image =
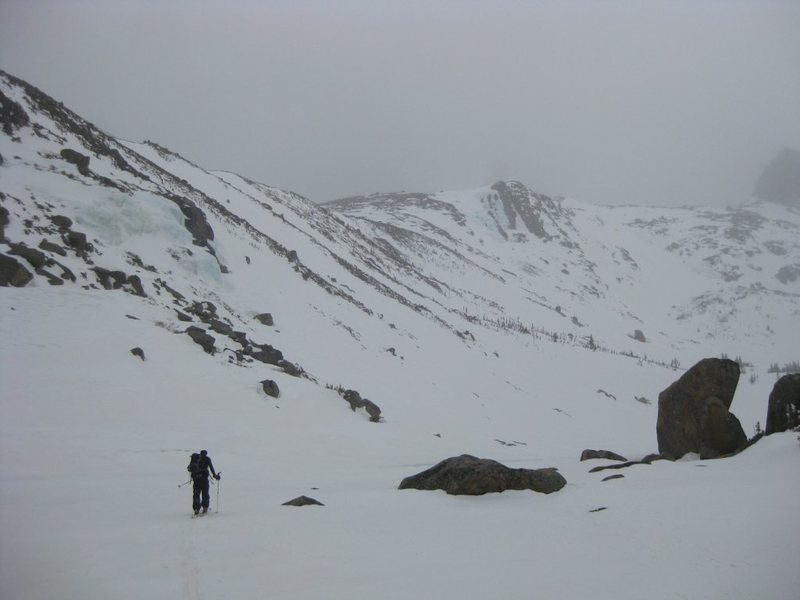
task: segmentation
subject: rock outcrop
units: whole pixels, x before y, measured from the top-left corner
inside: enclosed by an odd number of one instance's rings
[[[565,478],[554,468],[532,469],[513,469],[491,459],[483,459],[464,454],[460,456],[446,459],[431,468],[402,480],[398,489],[441,490],[453,495],[477,495],[508,490],[523,490],[527,489],[547,494],[560,490],[566,483]]]
[[[800,373],[783,375],[776,383],[769,397],[765,433],[769,434],[788,430],[800,426]]]
[[[712,458],[736,452],[745,447],[747,440],[739,420],[729,411],[741,371],[737,363],[728,359],[707,358],[700,361],[659,395],[659,407],[657,425],[657,436],[660,453],[678,458],[688,453],[698,453],[703,458]]]

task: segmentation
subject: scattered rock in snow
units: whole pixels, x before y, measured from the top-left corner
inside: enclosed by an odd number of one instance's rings
[[[589,510],[590,513],[594,513],[602,511],[607,510],[607,507],[600,507],[593,509]]]
[[[800,426],[800,372],[783,376],[776,382],[769,396],[765,433],[769,434],[788,430]]]
[[[131,354],[138,357],[143,361],[145,360],[145,355],[143,350],[139,347],[135,347],[130,350]]]
[[[127,274],[122,271],[116,270],[110,270],[96,266],[91,269],[96,275],[98,280],[105,290],[118,289],[127,281]]]
[[[258,314],[253,317],[264,325],[269,326],[274,326],[274,321],[271,313],[262,313]]]
[[[65,216],[61,215],[52,215],[48,217],[52,223],[60,230],[63,232],[65,232],[70,229],[73,223],[71,219]]]
[[[615,395],[609,393],[602,389],[598,389],[597,388],[596,393],[604,394],[603,395],[614,400],[618,400],[617,399]]]
[[[75,250],[77,255],[85,258],[86,256],[93,248],[92,244],[88,242],[87,237],[84,233],[70,230],[63,235],[63,239],[66,244]]]
[[[613,474],[615,475],[611,475],[604,477],[601,481],[603,482],[616,479],[620,479],[626,477],[622,474]]]
[[[61,246],[43,238],[38,246],[42,250],[55,253],[61,256],[66,256],[67,254],[66,250]]]
[[[280,360],[278,364],[283,370],[287,374],[294,377],[302,377],[305,373],[304,369],[300,366],[294,363],[284,360]]]
[[[700,361],[685,373],[675,382],[659,394],[659,409],[657,423],[657,437],[660,452],[669,454],[677,458],[691,452],[700,454],[701,458],[712,458],[736,452],[745,447],[747,439],[738,420],[729,410],[741,371],[737,363],[728,359],[708,358]]]
[[[254,359],[264,363],[279,366],[283,359],[283,355],[281,351],[268,344],[258,344],[254,343],[245,347],[244,354],[250,356]]]
[[[313,498],[304,495],[300,495],[302,496],[297,497],[282,504],[282,505],[287,506],[306,506],[313,505],[324,506],[324,504]]]
[[[204,330],[202,328],[195,326],[191,326],[186,329],[185,333],[196,343],[203,347],[204,351],[210,354],[214,354],[215,350],[214,344],[216,340]]]
[[[646,455],[643,459],[636,461],[629,461],[621,463],[617,463],[606,465],[596,466],[589,470],[589,473],[598,472],[609,469],[620,469],[629,467],[635,465],[648,465],[658,460],[674,460],[674,458],[668,455],[654,454]]]
[[[216,318],[213,318],[208,321],[208,324],[211,330],[222,335],[230,335],[233,331],[232,326]]]
[[[644,334],[641,330],[638,329],[637,328],[631,336],[634,340],[644,343],[646,342],[646,338]]]
[[[527,489],[548,494],[559,490],[566,484],[566,480],[555,468],[533,469],[513,469],[491,459],[482,459],[465,454],[460,456],[446,459],[431,468],[402,480],[398,489],[443,490],[452,495],[481,495],[487,493]]]
[[[63,148],[60,153],[61,158],[70,163],[76,165],[78,171],[81,175],[88,176],[90,175],[89,169],[90,157],[68,148]]]
[[[586,449],[581,453],[580,461],[595,459],[605,459],[625,462],[628,460],[624,457],[611,451],[605,450],[600,450]]]
[[[276,382],[269,379],[265,379],[260,382],[262,386],[263,391],[269,396],[274,398],[278,398],[280,394],[279,388]]]
[[[18,287],[23,287],[32,280],[33,276],[27,268],[14,258],[0,253],[0,287],[5,287],[9,286]]]
[[[356,390],[349,389],[344,391],[339,390],[340,395],[349,403],[351,410],[355,412],[359,408],[364,408],[370,418],[370,422],[379,422],[381,419],[381,409],[373,402],[366,398],[362,398]]]

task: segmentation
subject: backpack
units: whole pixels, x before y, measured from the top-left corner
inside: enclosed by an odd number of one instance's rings
[[[201,470],[200,467],[200,453],[192,453],[189,465],[187,466],[187,470],[192,477],[198,476]]]

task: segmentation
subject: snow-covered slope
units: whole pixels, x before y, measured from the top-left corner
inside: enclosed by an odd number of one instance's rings
[[[791,433],[772,436],[736,458],[700,464],[693,460],[630,468],[623,480],[606,482],[577,459],[585,447],[609,448],[635,459],[655,450],[656,398],[692,361],[725,352],[749,362],[732,407],[749,433],[764,416],[773,378],[766,367],[796,359],[800,250],[798,211],[765,203],[725,211],[595,207],[538,195],[515,181],[466,192],[376,195],[318,206],[303,197],[228,173],[208,171],[156,144],[117,141],[20,79],[0,73],[2,129],[0,136],[0,253],[32,276],[24,286],[0,288],[0,453],[2,530],[0,588],[3,597],[176,598],[531,597],[640,597],[751,598],[768,586],[770,597],[790,597],[800,582],[795,568],[799,445]],[[461,452],[490,457],[513,466],[558,467],[570,483],[550,497],[520,492],[469,499],[395,490],[401,478]],[[200,522],[188,519],[190,492],[181,484],[189,452],[207,447],[223,474],[218,513]],[[356,389],[383,411],[377,424],[362,407],[352,411],[337,389]],[[303,493],[325,502],[325,508],[294,509],[279,505]],[[185,332],[190,326],[207,335],[208,353]],[[281,389],[278,399],[265,395],[260,382],[269,378]]]
[[[326,205],[333,211],[368,222],[374,228],[373,237],[400,246],[418,269],[427,273],[459,300],[450,303],[482,323],[509,323],[572,335],[583,341],[589,335],[605,349],[638,353],[668,361],[671,356],[691,357],[723,351],[726,344],[734,353],[791,352],[796,332],[787,327],[797,321],[800,295],[800,210],[761,202],[726,210],[591,206],[536,194],[518,182],[500,182],[487,189],[433,194],[379,194],[335,201]],[[643,346],[629,343],[635,328],[651,343]]]

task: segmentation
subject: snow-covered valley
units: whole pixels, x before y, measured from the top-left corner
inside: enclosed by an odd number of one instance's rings
[[[607,448],[635,460],[656,451],[658,395],[699,359],[725,354],[745,364],[731,408],[749,436],[765,422],[768,397],[776,378],[770,367],[796,361],[800,298],[800,209],[763,202],[724,210],[594,206],[539,195],[517,182],[439,194],[377,194],[318,206],[303,197],[225,172],[208,171],[153,143],[124,142],[107,135],[27,84],[1,73],[0,198],[4,219],[0,252],[24,266],[31,280],[0,289],[0,470],[4,483],[0,496],[0,590],[6,598],[587,598],[795,598],[800,581],[797,559],[800,446],[795,432],[773,434],[734,457],[704,462],[696,456],[621,469],[624,478],[602,481],[612,471],[588,472],[605,461],[578,461],[585,448]],[[467,453],[526,468],[557,467],[568,485],[552,495],[519,490],[473,497],[397,489],[400,480],[448,457]],[[223,477],[212,493],[212,514],[191,520],[191,486],[183,486],[189,454],[207,447]],[[354,389],[381,409],[378,423],[362,408],[353,410],[337,390]],[[281,504],[304,493],[326,505],[297,508]],[[190,326],[203,332],[207,351],[185,332]],[[275,382],[279,395],[265,395],[263,380]]]

